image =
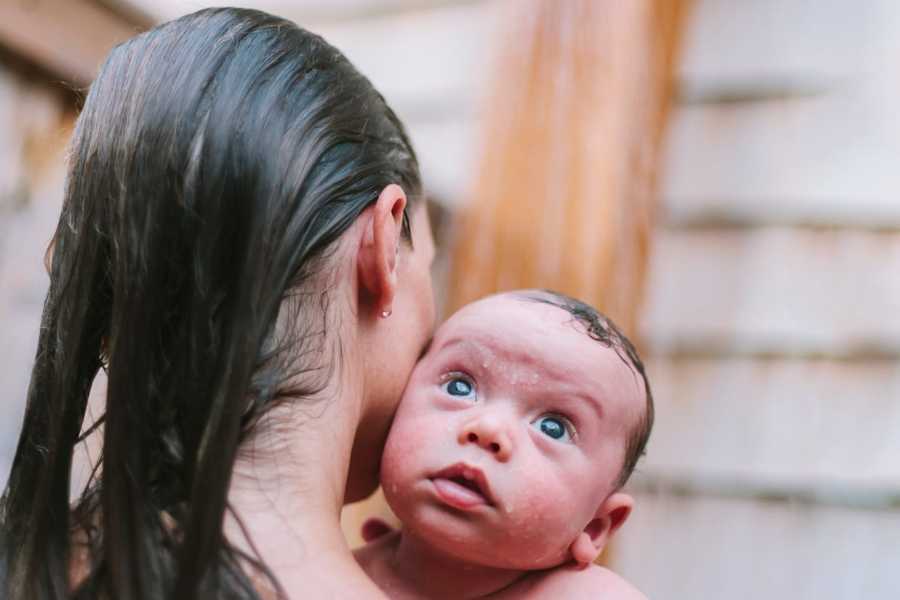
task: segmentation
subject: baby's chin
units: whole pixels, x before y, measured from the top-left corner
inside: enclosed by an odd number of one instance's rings
[[[419,506],[405,498],[399,488],[388,485],[385,489],[385,496],[390,507],[403,524],[402,534],[414,536],[428,547],[456,561],[479,566],[506,570],[527,571],[548,569],[570,561],[569,541],[544,539],[536,545],[534,538],[503,535],[466,525],[464,517],[451,517],[441,508]]]
[[[474,543],[470,540],[458,543],[441,531],[432,531],[422,538],[431,546],[438,548],[444,553],[459,561],[480,566],[506,570],[521,571],[543,570],[555,567],[567,561],[568,557],[568,549],[525,546],[520,543]]]

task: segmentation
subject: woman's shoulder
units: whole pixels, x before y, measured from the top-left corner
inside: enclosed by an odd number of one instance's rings
[[[574,600],[647,600],[646,596],[623,578],[609,569],[594,564],[582,569],[572,564],[529,575],[496,599],[503,600],[513,598],[535,600],[564,598]]]

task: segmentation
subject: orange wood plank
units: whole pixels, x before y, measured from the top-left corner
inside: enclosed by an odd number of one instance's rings
[[[96,3],[86,0],[16,0],[0,2],[0,44],[20,56],[64,80],[68,84],[83,85],[90,82],[111,47],[140,32],[141,26],[131,22]]]

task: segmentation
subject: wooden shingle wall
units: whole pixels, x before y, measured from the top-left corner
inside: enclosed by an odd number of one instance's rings
[[[900,589],[900,122],[900,5],[891,1],[839,2],[700,0],[688,27],[681,69],[681,105],[671,123],[664,177],[665,213],[657,236],[643,325],[659,414],[647,458],[633,484],[640,493],[636,511],[617,545],[616,565],[653,598],[893,598]]]

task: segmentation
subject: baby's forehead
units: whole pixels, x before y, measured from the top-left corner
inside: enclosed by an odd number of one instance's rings
[[[602,398],[605,404],[618,404],[626,413],[642,410],[644,391],[639,375],[616,347],[592,337],[584,323],[560,306],[513,293],[507,293],[486,298],[466,305],[441,325],[436,332],[432,345],[433,350],[469,355],[479,364],[505,364],[508,368],[525,367],[541,374],[542,385],[557,383],[564,389]]]
[[[481,358],[532,366],[546,372],[550,376],[590,385],[591,378],[610,374],[609,353],[615,351],[590,336],[585,326],[569,312],[558,306],[507,293],[486,298],[465,306],[438,328],[433,339],[432,348],[438,350],[452,347],[453,351],[477,355]],[[616,355],[618,366],[628,370]]]
[[[554,327],[579,325],[572,315],[559,306],[542,302],[513,293],[504,293],[481,299],[464,306],[439,326],[435,334],[435,339],[447,336],[461,330],[489,335],[493,331],[503,330],[511,325],[513,320],[517,331],[540,335],[554,333]],[[592,341],[586,336],[586,341]]]

